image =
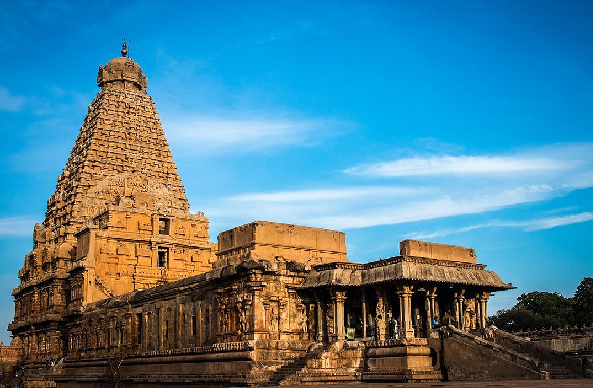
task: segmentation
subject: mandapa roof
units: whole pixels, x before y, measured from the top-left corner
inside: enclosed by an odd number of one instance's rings
[[[365,264],[337,263],[315,266],[302,283],[301,288],[314,288],[334,286],[354,287],[394,281],[420,281],[485,287],[493,291],[498,290],[504,290],[513,288],[512,284],[503,282],[495,272],[484,269],[486,265],[454,262],[407,256],[399,256],[389,259]]]

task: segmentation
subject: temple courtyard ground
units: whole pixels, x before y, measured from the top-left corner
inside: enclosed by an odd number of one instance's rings
[[[306,385],[307,388],[378,388],[425,388],[434,387],[457,388],[468,388],[477,387],[484,388],[489,387],[504,388],[508,387],[519,388],[593,388],[593,379],[554,379],[552,380],[529,380],[507,381],[492,381],[454,382],[420,383],[367,383],[345,384],[336,384]],[[291,386],[282,386],[282,388],[287,388],[304,387],[301,385],[295,385]]]

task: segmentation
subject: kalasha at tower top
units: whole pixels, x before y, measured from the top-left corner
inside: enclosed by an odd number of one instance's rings
[[[25,262],[19,273],[21,283],[13,292],[15,299],[15,318],[9,328],[23,343],[27,354],[60,356],[63,348],[61,321],[66,315],[78,313],[88,303],[204,272],[210,269],[213,256],[213,245],[209,243],[208,220],[203,213],[190,214],[189,204],[152,98],[146,92],[147,78],[138,64],[128,56],[125,42],[120,56],[99,67],[97,83],[101,90],[90,105],[66,166],[59,176],[55,191],[48,200],[45,221],[34,228],[33,249],[25,258]]]
[[[100,66],[97,78],[98,86],[103,88],[108,87],[115,87],[121,89],[142,92],[146,93],[147,79],[139,65],[131,59],[127,58],[128,52],[126,43],[124,42],[121,52],[122,56],[112,59],[104,66]]]

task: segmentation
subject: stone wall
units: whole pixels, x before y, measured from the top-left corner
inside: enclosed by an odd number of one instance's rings
[[[255,381],[267,377],[289,360],[303,354],[313,341],[307,326],[309,310],[295,289],[306,274],[302,267],[284,262],[260,260],[251,260],[164,285],[127,294],[90,304],[80,316],[71,316],[68,326],[68,355],[65,362],[63,376],[58,378],[59,386],[70,387],[77,381],[87,381],[90,387],[98,381],[106,381],[110,370],[105,363],[105,359],[122,357],[121,376],[126,379],[126,386],[142,386],[150,381],[179,383],[174,377],[198,382],[223,383]]]
[[[581,327],[568,327],[553,329],[544,329],[518,332],[513,334],[542,346],[558,352],[571,353],[593,353],[593,325]]]

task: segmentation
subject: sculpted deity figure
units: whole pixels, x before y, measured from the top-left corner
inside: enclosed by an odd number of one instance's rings
[[[303,333],[307,333],[308,331],[308,318],[304,307],[301,311],[301,325]]]
[[[463,329],[466,330],[470,330],[471,328],[471,316],[469,311],[466,311],[463,317]]]
[[[277,313],[276,315],[274,308],[272,306],[270,316],[270,332],[273,333],[278,332],[279,327],[278,326],[278,321],[279,317]]]
[[[240,310],[239,319],[240,329],[240,333],[245,333],[247,330],[247,317],[246,313],[245,308],[241,308]]]

